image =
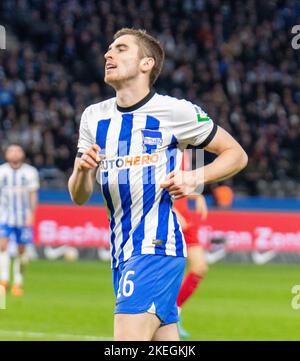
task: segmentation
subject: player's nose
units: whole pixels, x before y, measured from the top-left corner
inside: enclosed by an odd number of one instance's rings
[[[112,54],[112,50],[111,49],[109,50],[104,54],[104,58],[107,60],[112,60],[113,58]]]

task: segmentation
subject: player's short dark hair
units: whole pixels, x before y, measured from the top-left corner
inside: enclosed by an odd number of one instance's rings
[[[13,142],[8,144],[4,147],[4,150],[3,148],[4,154],[5,154],[10,147],[15,146],[21,148],[24,153],[25,158],[26,156],[26,152],[22,144],[17,142]]]
[[[19,147],[20,148],[25,152],[24,148],[22,144],[17,142],[13,142],[8,144],[5,146],[5,151],[9,148],[13,146]]]
[[[133,35],[137,39],[137,43],[139,47],[141,57],[150,57],[154,59],[155,64],[151,71],[150,76],[150,86],[152,87],[159,75],[162,69],[164,61],[165,54],[163,49],[159,41],[152,36],[147,33],[146,30],[137,29],[129,28],[122,28],[114,34],[113,40],[115,40],[120,37],[124,35]]]

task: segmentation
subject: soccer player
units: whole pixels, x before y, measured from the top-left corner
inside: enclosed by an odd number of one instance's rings
[[[20,297],[23,293],[23,279],[24,267],[27,260],[25,255],[26,245],[32,242],[32,228],[34,213],[37,203],[37,191],[39,187],[39,178],[37,170],[24,162],[25,158],[25,153],[21,146],[16,144],[9,145],[5,152],[6,163],[0,166],[0,283],[6,288],[8,288],[9,279],[10,259],[8,252],[8,241],[14,237],[18,247],[18,252],[14,262],[12,294]]]
[[[164,58],[164,52],[158,41],[144,31],[126,28],[117,32],[105,55],[105,82],[113,87],[117,96],[87,107],[82,114],[77,155],[73,172],[69,180],[69,191],[74,202],[80,205],[85,203],[92,193],[95,179],[100,183],[110,216],[111,248],[113,279],[116,296],[116,302],[114,322],[114,340],[179,340],[177,327],[178,315],[176,300],[182,280],[185,266],[186,248],[181,229],[172,206],[174,198],[181,198],[192,192],[201,184],[215,181],[232,176],[246,166],[247,156],[242,148],[226,131],[219,127],[198,107],[187,101],[161,95],[155,92],[153,85],[160,73]],[[204,178],[196,171],[186,172],[178,170],[181,160],[181,153],[189,144],[200,146],[218,155],[213,162],[204,167]]]
[[[204,251],[198,239],[197,230],[197,225],[192,221],[190,216],[192,212],[190,210],[188,206],[188,199],[194,199],[196,206],[196,212],[201,215],[201,220],[206,220],[208,211],[206,202],[204,196],[198,194],[193,195],[189,195],[174,202],[174,209],[183,232],[187,247],[187,253],[188,271],[182,283],[177,299],[177,304],[179,308],[179,313],[181,313],[181,309],[185,303],[194,293],[204,278],[208,270],[207,262],[206,261]],[[189,337],[189,333],[183,328],[181,322],[179,324],[179,333],[182,338]]]

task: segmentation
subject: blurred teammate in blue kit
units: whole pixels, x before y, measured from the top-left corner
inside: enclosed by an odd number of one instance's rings
[[[16,144],[12,144],[5,150],[5,155],[6,163],[0,166],[0,284],[8,289],[9,281],[10,257],[8,250],[8,242],[14,240],[17,245],[18,251],[14,261],[14,270],[13,285],[11,291],[14,296],[21,296],[23,293],[23,276],[25,264],[27,260],[25,255],[26,245],[32,243],[32,229],[34,213],[38,200],[37,192],[39,188],[39,177],[38,172],[35,168],[28,164],[24,163],[25,157],[24,151],[20,145]]]

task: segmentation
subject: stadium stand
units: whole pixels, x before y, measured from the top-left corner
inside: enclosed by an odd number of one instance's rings
[[[171,0],[108,1],[84,0],[45,1],[33,0],[0,0],[0,23],[6,24],[9,37],[7,50],[0,51],[0,127],[1,148],[10,142],[20,142],[26,149],[29,160],[41,171],[42,187],[64,188],[73,164],[76,148],[78,129],[81,113],[86,106],[112,96],[112,92],[103,82],[103,55],[116,30],[126,26],[146,29],[161,40],[166,50],[167,58],[162,75],[155,88],[160,92],[187,98],[203,107],[215,121],[233,134],[246,150],[250,158],[249,167],[232,181],[236,194],[300,197],[300,191],[300,69],[299,50],[294,50],[291,45],[291,27],[295,24],[300,24],[300,4],[298,0],[282,1],[267,1]]]

